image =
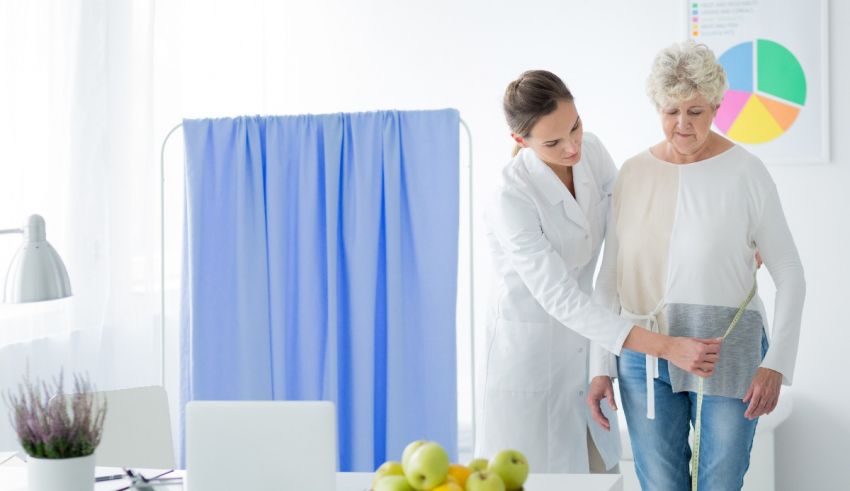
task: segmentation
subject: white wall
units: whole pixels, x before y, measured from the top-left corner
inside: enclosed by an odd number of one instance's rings
[[[661,138],[656,117],[642,89],[654,52],[681,37],[679,1],[494,1],[454,2],[446,0],[419,2],[388,0],[281,2],[247,2],[224,8],[228,2],[185,0],[187,17],[194,20],[183,30],[183,110],[189,117],[255,113],[276,114],[309,112],[313,113],[394,108],[400,109],[457,107],[474,132],[475,186],[474,201],[479,209],[511,147],[499,104],[505,85],[525,69],[544,68],[562,75],[575,94],[586,128],[599,136],[619,162]],[[845,212],[850,208],[850,143],[846,137],[850,128],[850,96],[840,88],[850,86],[850,59],[838,48],[850,46],[850,34],[840,29],[850,23],[850,4],[831,1],[832,164],[772,167],[806,269],[809,289],[794,391],[795,413],[777,435],[778,490],[835,489],[843,485],[841,459],[850,455],[850,396],[837,365],[850,341],[845,280],[850,276],[850,233]],[[476,223],[477,318],[483,319],[490,267],[478,219]]]
[[[850,83],[850,58],[844,50],[850,45],[850,35],[845,28],[850,22],[850,2],[832,1],[830,5],[830,66],[832,163],[827,165],[770,168],[780,190],[786,215],[794,233],[807,275],[808,290],[794,387],[794,414],[777,432],[777,490],[846,489],[847,458],[850,454],[850,394],[843,367],[850,341],[847,282],[850,277],[850,194],[848,190],[850,179],[850,97],[846,90]]]

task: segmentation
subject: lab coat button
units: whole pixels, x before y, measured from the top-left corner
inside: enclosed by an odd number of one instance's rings
[[[580,347],[578,350],[579,353],[582,353],[584,351],[583,348],[584,347]]]
[[[579,395],[582,396],[584,395],[584,391],[579,391]]]

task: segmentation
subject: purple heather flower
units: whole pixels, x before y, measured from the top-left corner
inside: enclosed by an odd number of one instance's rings
[[[64,389],[64,374],[60,373],[59,377],[53,381],[52,388],[45,382],[32,382],[27,374],[24,378],[23,384],[19,384],[17,394],[10,390],[3,397],[12,410],[10,421],[16,432],[21,445],[28,455],[37,458],[69,458],[86,456],[93,453],[100,441],[106,410],[106,402],[95,395],[93,387],[85,376],[74,375],[74,392],[66,396]]]

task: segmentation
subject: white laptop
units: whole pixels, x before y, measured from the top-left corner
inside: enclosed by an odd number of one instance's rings
[[[192,401],[186,406],[186,491],[282,490],[334,491],[336,486],[336,412],[332,402],[323,401]]]

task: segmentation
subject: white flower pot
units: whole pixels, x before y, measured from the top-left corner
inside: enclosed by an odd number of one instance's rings
[[[92,491],[94,487],[94,479],[95,461],[94,454],[84,457],[61,459],[43,459],[28,457],[27,462],[28,486],[29,491]]]

